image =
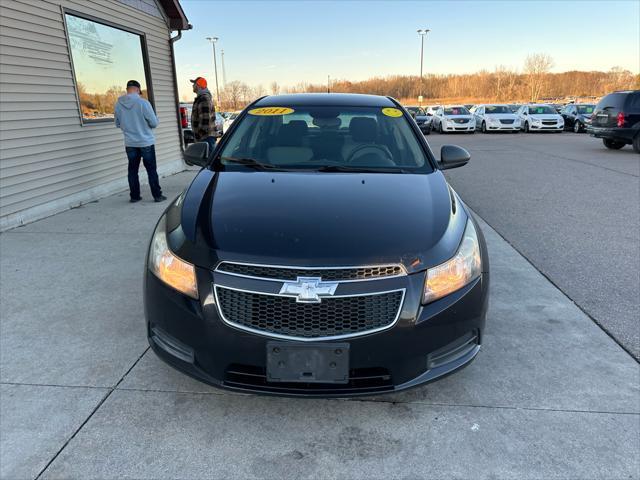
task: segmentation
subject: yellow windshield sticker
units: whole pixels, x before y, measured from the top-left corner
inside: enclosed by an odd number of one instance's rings
[[[400,110],[396,108],[383,108],[382,111],[383,114],[390,117],[400,117],[403,115],[401,110]]]
[[[294,113],[294,109],[286,107],[263,107],[261,108],[256,108],[249,111],[248,113],[252,115],[263,116],[269,116],[286,115]]]

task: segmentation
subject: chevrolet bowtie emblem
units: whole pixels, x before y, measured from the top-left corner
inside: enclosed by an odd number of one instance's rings
[[[297,282],[285,282],[280,291],[280,295],[285,295],[296,296],[297,303],[321,303],[321,297],[331,296],[335,294],[338,284],[334,282],[324,282],[318,277],[297,277]]]

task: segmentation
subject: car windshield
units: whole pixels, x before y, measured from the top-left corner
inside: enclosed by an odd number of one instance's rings
[[[488,114],[506,114],[511,113],[511,111],[507,106],[501,105],[498,105],[494,106],[486,106],[485,109],[485,113]]]
[[[407,119],[399,108],[332,106],[295,106],[289,107],[273,107],[253,108],[239,119],[239,123],[225,143],[213,166],[245,168],[263,168],[293,170],[346,171],[362,171],[404,173],[429,173],[433,170],[426,153]]]
[[[546,114],[557,114],[557,111],[551,107],[543,105],[544,106],[529,106],[529,114],[533,115]]]
[[[575,108],[577,108],[577,112],[581,114],[592,114],[594,110],[595,106],[593,105],[579,105]]]
[[[411,113],[415,115],[424,116],[425,114],[424,110],[420,107],[406,107],[407,110]]]
[[[458,107],[445,107],[444,110],[444,114],[447,115],[469,115],[469,111],[466,107],[460,106],[456,106]]]

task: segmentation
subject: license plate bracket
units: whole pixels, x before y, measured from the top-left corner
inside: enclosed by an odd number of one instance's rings
[[[267,342],[266,353],[267,360],[266,364],[267,382],[347,384],[349,379],[349,343],[340,343],[294,344],[282,342]]]

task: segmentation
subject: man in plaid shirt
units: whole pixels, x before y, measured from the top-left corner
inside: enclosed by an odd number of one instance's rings
[[[192,106],[191,121],[191,126],[196,142],[207,142],[209,145],[209,152],[212,152],[216,144],[215,133],[215,122],[216,116],[212,96],[207,87],[207,81],[202,77],[197,77],[196,79],[190,80],[193,85],[193,91],[197,94]]]

